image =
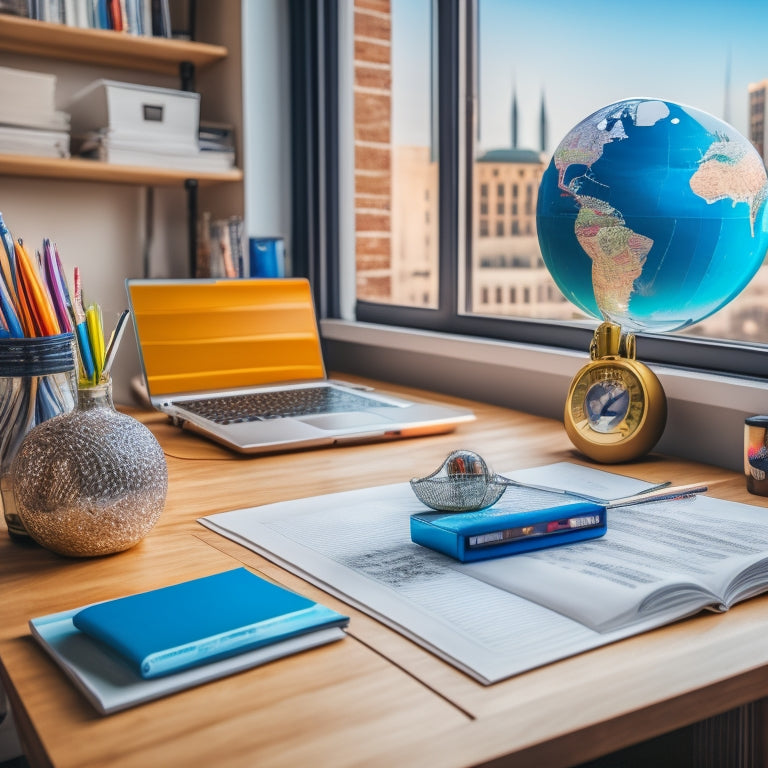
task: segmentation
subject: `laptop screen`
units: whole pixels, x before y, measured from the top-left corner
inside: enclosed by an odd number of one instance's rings
[[[289,382],[323,379],[325,375],[318,329],[309,282],[301,277],[284,279],[172,280],[127,280],[126,284],[145,378],[150,396],[189,394]]]

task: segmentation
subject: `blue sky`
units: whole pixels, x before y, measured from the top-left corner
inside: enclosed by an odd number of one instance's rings
[[[748,84],[768,78],[768,3],[745,0],[639,0],[548,0],[533,2],[518,0],[480,0],[480,146],[485,149],[510,145],[510,110],[513,88],[517,91],[520,145],[538,149],[538,121],[542,91],[548,115],[549,153],[572,126],[601,106],[631,96],[653,96],[693,106],[727,120],[745,135],[748,131]],[[429,0],[393,0],[393,77],[396,96],[394,122],[396,143],[428,143]],[[729,85],[730,99],[726,108],[726,81]]]

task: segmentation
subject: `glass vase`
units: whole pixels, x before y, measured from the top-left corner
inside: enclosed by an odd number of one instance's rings
[[[77,384],[73,335],[69,333],[53,336],[30,338],[0,338],[0,498],[5,522],[11,537],[17,540],[30,540],[17,512],[11,466],[22,442],[28,432],[43,421],[72,410],[76,402]]]
[[[18,513],[29,534],[41,545],[60,554],[75,557],[92,557],[120,552],[133,546],[146,536],[156,523],[163,509],[167,490],[167,467],[163,451],[149,429],[135,419],[116,410],[113,405],[110,382],[79,388],[77,406],[73,411],[50,420],[30,431],[20,447],[12,468]]]

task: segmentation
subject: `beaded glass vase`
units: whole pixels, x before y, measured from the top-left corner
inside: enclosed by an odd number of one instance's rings
[[[18,513],[25,528],[39,544],[62,555],[88,557],[110,554],[128,549],[145,537],[156,523],[163,509],[167,488],[167,468],[163,452],[153,434],[135,419],[114,409],[109,381],[100,385],[80,387],[77,406],[72,412],[45,422],[29,432],[18,451],[12,467]]]

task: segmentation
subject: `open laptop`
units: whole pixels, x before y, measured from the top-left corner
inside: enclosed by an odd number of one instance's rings
[[[309,281],[302,278],[261,279],[127,280],[126,285],[148,396],[153,406],[168,415],[174,423],[246,454],[447,432],[475,417],[470,409],[405,400],[327,378]]]

